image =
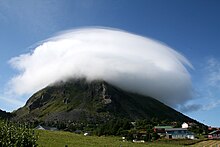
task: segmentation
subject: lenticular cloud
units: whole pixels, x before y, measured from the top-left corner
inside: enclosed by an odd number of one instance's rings
[[[30,53],[21,55],[10,60],[12,66],[19,71],[18,75],[11,79],[10,84],[14,93],[19,94],[30,94],[45,87],[46,86],[57,81],[64,81],[71,78],[79,78],[84,77],[88,80],[102,79],[125,90],[153,97],[171,106],[184,103],[191,98],[191,81],[190,76],[185,66],[192,67],[188,60],[183,56],[169,47],[161,43],[151,39],[133,34],[124,31],[106,28],[84,28],[64,32],[43,42]]]

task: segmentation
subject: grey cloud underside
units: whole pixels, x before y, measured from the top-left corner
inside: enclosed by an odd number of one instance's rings
[[[203,110],[204,106],[200,104],[193,104],[189,105],[184,105],[179,108],[180,110],[181,111],[187,113],[195,111]]]
[[[10,62],[13,67],[19,71],[18,75],[11,79],[10,84],[14,93],[22,95],[35,92],[40,89],[50,84],[60,80],[64,81],[70,78],[75,78],[86,77],[88,81],[98,79],[102,79],[125,90],[153,97],[171,106],[175,106],[186,102],[191,99],[191,81],[190,76],[185,66],[192,68],[192,66],[188,60],[179,53],[164,44],[146,37],[140,36],[119,30],[106,28],[99,28],[86,28],[66,31],[58,35],[43,42],[30,53],[21,55],[10,60]],[[21,82],[23,86],[19,86]]]

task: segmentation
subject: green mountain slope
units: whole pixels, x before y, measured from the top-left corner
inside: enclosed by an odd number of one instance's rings
[[[148,119],[157,118],[161,120],[182,121],[195,121],[190,118],[169,107],[164,104],[153,98],[144,96],[137,94],[124,91],[103,81],[97,81],[87,82],[83,78],[78,80],[71,80],[67,82],[63,82],[57,83],[55,85],[46,87],[33,95],[27,102],[25,106],[21,108],[14,112],[15,116],[14,120],[27,121],[88,121],[93,122],[102,121],[106,121],[110,119],[119,117],[122,118],[127,118],[131,120],[142,119]]]
[[[12,117],[11,113],[4,111],[0,110],[0,119],[7,119]]]

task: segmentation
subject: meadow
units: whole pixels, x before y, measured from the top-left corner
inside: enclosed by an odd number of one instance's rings
[[[68,132],[60,131],[53,131],[37,130],[38,135],[39,137],[37,142],[39,147],[146,147],[175,147],[190,146],[197,147],[204,146],[202,147],[216,146],[220,146],[220,140],[203,140],[205,141],[199,140],[173,140],[167,141],[161,140],[163,141],[157,141],[146,143],[142,143],[122,142],[121,137],[109,136],[100,136],[102,137],[94,136],[85,136],[81,134],[77,134]]]
[[[182,145],[174,145],[163,143],[149,143],[145,144],[141,143],[123,142],[121,139],[121,137],[110,136],[106,137],[102,136],[101,137],[95,136],[84,136],[81,134],[77,134],[68,132],[60,131],[48,131],[40,130],[36,132],[40,135],[37,142],[39,146],[40,147],[66,147],[64,146],[73,147],[140,147],[144,146],[157,147],[172,147],[176,146],[177,147]]]

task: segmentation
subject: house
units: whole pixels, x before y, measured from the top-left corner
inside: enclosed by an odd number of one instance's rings
[[[191,132],[186,129],[188,128],[172,128],[170,129],[165,129],[166,134],[166,138],[171,139],[195,139],[195,137],[194,133]]]
[[[132,141],[132,142],[137,143],[144,143],[145,142],[144,139],[146,137],[146,133],[148,132],[142,130],[142,131],[137,132],[137,134],[133,134],[133,138],[134,138]]]
[[[44,130],[55,131],[59,130],[55,127],[50,127],[38,125],[35,129],[40,130]]]
[[[135,143],[139,142],[143,142],[150,139],[151,138],[151,134],[149,132],[148,134],[146,130],[138,130],[140,131],[135,131],[137,132],[133,133],[133,142],[137,142]]]
[[[91,136],[91,132],[89,131],[88,131],[84,133],[84,136]]]
[[[154,132],[156,132],[159,136],[163,136],[166,135],[165,129],[170,129],[174,127],[171,126],[155,126],[154,128]]]
[[[208,127],[208,130],[211,132],[217,130],[219,130],[220,128],[214,127],[210,127],[212,126]]]
[[[45,128],[40,125],[39,125],[34,129],[41,130],[47,130]]]
[[[143,130],[139,131],[137,131],[137,132],[133,134],[133,139],[134,137],[137,141],[138,140],[142,139],[147,136],[146,135],[147,132]]]
[[[185,129],[189,128],[189,125],[188,124],[184,122],[182,125],[182,128],[187,128]]]
[[[213,131],[208,134],[208,138],[211,139],[220,139],[220,130],[216,130],[214,131]]]
[[[75,130],[74,133],[79,134],[83,133],[82,132],[81,130]]]

